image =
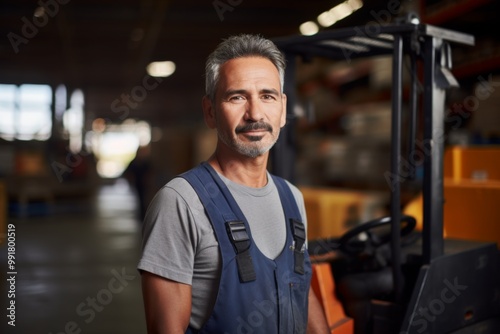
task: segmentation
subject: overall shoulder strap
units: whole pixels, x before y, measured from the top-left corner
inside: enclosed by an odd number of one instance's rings
[[[234,249],[236,256],[239,278],[241,282],[247,282],[255,280],[256,276],[250,252],[251,239],[248,225],[240,209],[224,183],[209,164],[205,162],[195,168],[185,173],[180,175],[189,182],[198,195],[209,217],[209,219],[219,239],[226,234]],[[223,224],[221,224],[221,218],[222,216]]]
[[[290,224],[291,231],[293,236],[294,258],[294,271],[299,274],[304,274],[304,257],[306,236],[305,229],[295,198],[290,188],[284,179],[273,175],[273,179],[278,189],[279,194],[284,207],[285,215]]]

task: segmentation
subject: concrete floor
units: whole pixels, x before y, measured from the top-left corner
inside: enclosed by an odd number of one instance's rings
[[[2,307],[0,322],[0,333],[87,334],[139,334],[146,333],[139,274],[136,267],[140,252],[140,223],[136,217],[136,204],[135,197],[126,183],[118,182],[112,185],[102,186],[93,198],[84,202],[56,203],[52,214],[25,218],[9,218],[8,222],[16,225],[15,297],[9,298],[10,289],[7,261],[7,244],[1,245],[0,288]],[[11,300],[15,300],[15,327],[9,325],[6,310]]]

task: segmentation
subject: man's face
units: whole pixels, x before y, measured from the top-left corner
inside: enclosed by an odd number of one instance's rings
[[[219,79],[214,102],[204,101],[205,118],[209,127],[217,129],[219,138],[225,146],[245,156],[254,157],[264,154],[271,148],[278,139],[280,128],[284,126],[286,121],[286,96],[282,94],[278,70],[268,59],[260,57],[245,57],[230,60],[221,66]]]

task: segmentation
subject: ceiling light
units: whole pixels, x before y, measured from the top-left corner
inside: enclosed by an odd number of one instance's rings
[[[350,15],[353,11],[353,10],[350,5],[346,2],[344,2],[340,4],[331,9],[330,11],[333,12],[336,17],[340,20]]]
[[[308,21],[300,25],[299,29],[302,35],[307,35],[307,36],[316,34],[319,30],[319,28],[316,23],[312,21]]]
[[[355,11],[359,9],[363,6],[362,0],[347,0],[334,7],[329,10],[322,13],[317,17],[317,22],[323,27],[329,27],[336,23],[336,22],[341,20],[350,15]],[[309,22],[307,22],[302,25],[309,24]],[[302,26],[301,29],[302,32]]]
[[[331,11],[325,11],[317,17],[317,20],[320,25],[324,27],[328,27],[332,25],[337,22],[337,18],[333,12]]]
[[[147,67],[147,72],[150,76],[155,77],[167,77],[171,75],[175,72],[176,67],[174,62],[170,61],[157,61],[150,63]]]
[[[359,9],[363,6],[363,2],[360,0],[347,0],[348,5],[352,8],[353,11],[355,11]]]

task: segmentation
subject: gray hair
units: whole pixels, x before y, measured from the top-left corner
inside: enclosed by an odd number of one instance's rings
[[[211,53],[207,59],[205,70],[205,94],[213,101],[215,97],[215,93],[219,78],[220,67],[226,62],[232,59],[238,58],[255,56],[265,58],[272,62],[276,67],[280,76],[281,91],[283,91],[285,66],[285,59],[281,52],[273,42],[258,35],[242,34],[229,37],[219,44],[217,48]]]

